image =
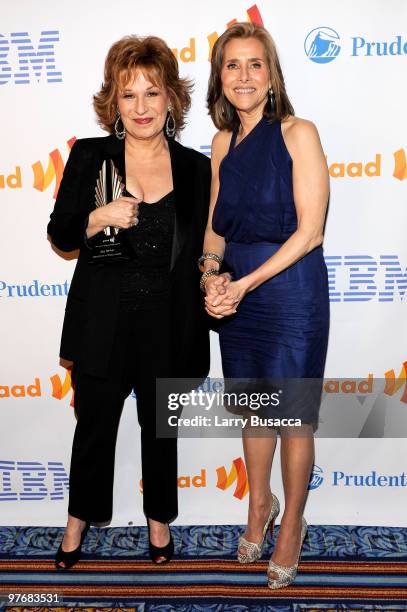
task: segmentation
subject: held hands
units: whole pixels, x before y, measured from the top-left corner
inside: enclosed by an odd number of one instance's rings
[[[138,223],[138,213],[139,203],[143,200],[133,197],[121,197],[106,205],[98,208],[91,212],[89,216],[89,226],[94,227],[96,233],[105,227],[109,226],[121,229],[127,229]]]
[[[205,308],[208,314],[215,318],[220,319],[235,313],[238,305],[246,293],[240,281],[231,281],[231,277],[227,272],[218,276],[211,276],[206,280],[205,287],[206,294],[205,301]]]

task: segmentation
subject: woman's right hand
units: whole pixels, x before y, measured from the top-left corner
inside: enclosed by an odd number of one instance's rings
[[[99,207],[92,211],[89,216],[89,221],[86,233],[88,238],[90,238],[108,226],[120,229],[127,229],[137,224],[138,210],[141,199],[133,197],[127,197],[123,196],[115,200],[104,206]]]
[[[206,279],[205,286],[205,291],[206,295],[214,297],[219,295],[223,295],[226,293],[226,289],[228,285],[231,281],[231,275],[228,273],[221,273],[223,274],[210,276]]]
[[[211,316],[219,319],[235,313],[236,309],[234,303],[224,299],[231,281],[231,276],[227,271],[217,276],[215,275],[209,276],[205,283],[205,291],[206,295],[205,300],[205,311]],[[221,304],[218,308],[216,312],[213,311],[212,302],[220,296],[224,297]]]

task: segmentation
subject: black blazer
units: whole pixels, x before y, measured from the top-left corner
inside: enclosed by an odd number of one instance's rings
[[[118,318],[120,293],[118,264],[109,265],[89,264],[90,251],[85,242],[85,226],[88,215],[95,207],[95,187],[98,174],[104,159],[112,159],[125,182],[124,142],[109,136],[77,140],[72,149],[64,171],[57,198],[48,226],[48,232],[54,245],[62,251],[80,250],[67,300],[61,343],[60,356],[65,359],[74,361],[87,373],[99,377],[106,375]],[[201,253],[208,213],[211,175],[209,159],[200,153],[185,147],[173,140],[169,141],[175,200],[175,222],[170,269],[171,283],[171,355],[172,367],[171,376],[180,378],[189,377],[205,377],[209,369],[209,323],[203,305],[203,296],[199,288],[200,274],[196,262]]]

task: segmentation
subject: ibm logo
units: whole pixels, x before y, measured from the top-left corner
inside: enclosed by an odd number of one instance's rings
[[[55,30],[42,31],[37,48],[34,45],[28,32],[12,32],[8,38],[0,33],[0,85],[10,82],[14,76],[14,83],[17,85],[29,84],[34,76],[37,82],[45,75],[47,83],[55,83],[62,82],[62,72],[57,70],[55,60],[54,44],[59,41],[59,32]],[[18,67],[15,68],[8,62],[10,51],[13,45],[17,53]]]
[[[46,466],[39,462],[35,461],[14,461],[0,460],[0,502],[5,501],[28,501],[41,500],[47,498],[53,500],[61,500],[65,498],[65,494],[69,487],[69,478],[62,463],[49,461]]]
[[[380,302],[391,302],[403,300],[407,290],[407,270],[403,270],[397,255],[380,255],[378,259],[368,255],[347,255],[343,256],[324,256],[328,271],[330,302],[362,302],[376,299]],[[339,291],[339,285],[345,285],[345,291]]]

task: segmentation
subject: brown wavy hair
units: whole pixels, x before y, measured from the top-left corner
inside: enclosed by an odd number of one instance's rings
[[[177,133],[185,126],[185,116],[189,109],[191,104],[192,82],[185,78],[180,78],[177,59],[162,38],[153,36],[139,37],[133,35],[124,37],[112,45],[106,57],[104,71],[104,81],[99,92],[93,96],[93,103],[99,125],[109,133],[113,133],[116,119],[117,100],[118,94],[131,80],[136,69],[141,69],[147,78],[156,86],[165,88],[170,98]]]
[[[263,114],[271,120],[281,120],[290,115],[294,115],[294,109],[287,95],[283,76],[275,44],[269,32],[262,26],[252,23],[241,22],[232,25],[219,37],[213,47],[211,59],[211,70],[208,87],[207,102],[209,113],[216,127],[220,130],[231,131],[240,127],[240,121],[236,109],[227,99],[223,93],[221,78],[221,73],[223,65],[225,45],[231,40],[237,38],[245,39],[250,38],[255,38],[261,42],[264,48],[266,60],[269,69],[271,86],[274,93],[274,109],[271,108],[270,98],[268,98]]]

